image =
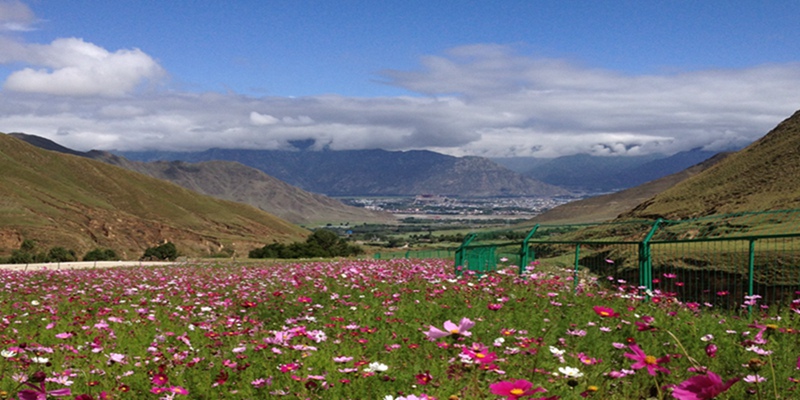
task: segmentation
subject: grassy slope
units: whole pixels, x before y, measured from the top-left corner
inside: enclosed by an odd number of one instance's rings
[[[96,246],[112,247],[131,258],[137,257],[140,251],[163,240],[172,240],[183,251],[190,254],[217,251],[223,246],[236,246],[240,252],[263,242],[299,240],[306,234],[304,230],[278,218],[249,206],[202,196],[184,188],[100,162],[43,150],[6,135],[0,135],[0,192],[0,247],[7,251],[24,238],[37,239],[43,247],[62,245],[81,252]]]

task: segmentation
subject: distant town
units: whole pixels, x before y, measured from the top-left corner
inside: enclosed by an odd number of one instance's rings
[[[412,197],[362,197],[340,198],[339,200],[348,205],[389,212],[401,219],[407,218],[446,219],[450,218],[467,219],[524,219],[533,217],[559,205],[580,199],[576,197],[557,197],[535,198],[531,197],[461,198],[429,194],[423,194]]]

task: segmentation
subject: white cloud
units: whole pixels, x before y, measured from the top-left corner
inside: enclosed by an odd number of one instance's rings
[[[270,115],[265,114],[261,114],[254,111],[250,113],[250,120],[253,125],[273,125],[279,123],[280,121],[279,119]]]
[[[4,90],[20,92],[75,96],[123,96],[131,93],[144,83],[156,81],[164,75],[163,69],[148,55],[138,49],[123,49],[112,53],[100,47],[77,38],[64,38],[55,40],[49,45],[31,44],[21,44],[8,40],[0,41],[0,51],[6,50],[5,62],[14,61],[27,63],[33,66],[10,73],[3,86]]]
[[[730,145],[744,145],[757,139],[800,107],[800,64],[765,65],[735,70],[713,70],[657,75],[631,75],[591,68],[566,61],[523,56],[504,46],[479,45],[456,48],[444,54],[424,58],[418,71],[385,71],[386,82],[422,94],[417,97],[352,98],[333,95],[295,98],[269,97],[254,98],[228,93],[188,93],[177,91],[135,92],[136,86],[156,79],[163,72],[149,56],[137,50],[121,50],[113,53],[78,39],[60,39],[47,46],[0,43],[29,64],[50,69],[42,73],[17,71],[17,78],[27,82],[27,91],[13,91],[9,81],[0,97],[0,131],[19,131],[43,136],[79,150],[98,149],[138,150],[142,149],[201,150],[213,147],[278,149],[291,147],[290,141],[314,139],[313,148],[349,149],[382,148],[393,150],[428,149],[455,155],[551,157],[579,153],[605,155],[661,153],[669,154],[698,147],[718,150]],[[64,96],[41,95],[34,84],[38,79],[43,90],[49,80]],[[116,78],[99,78],[104,84],[86,80],[104,72]]]
[[[28,6],[17,0],[13,0],[9,1],[0,1],[0,31],[28,31],[33,30],[33,25],[36,21],[35,15]]]

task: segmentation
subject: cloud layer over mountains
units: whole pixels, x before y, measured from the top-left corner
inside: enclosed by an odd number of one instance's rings
[[[314,139],[314,149],[428,149],[454,155],[553,157],[578,153],[639,155],[656,152],[669,154],[698,147],[714,150],[743,145],[756,139],[800,107],[800,63],[761,65],[740,69],[691,71],[635,75],[588,67],[576,61],[546,58],[521,53],[518,47],[499,44],[477,44],[457,47],[440,54],[422,57],[416,70],[383,70],[380,83],[406,89],[409,96],[366,98],[325,95],[302,97],[254,97],[236,93],[192,92],[173,85],[169,72],[158,63],[158,58],[137,48],[107,49],[75,37],[59,38],[45,44],[27,42],[24,35],[39,23],[31,11],[19,1],[0,2],[0,131],[28,133],[46,137],[73,149],[164,150],[200,150],[212,147],[274,149],[291,148],[291,141]]]

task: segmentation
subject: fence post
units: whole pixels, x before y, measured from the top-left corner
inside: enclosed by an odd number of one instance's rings
[[[749,239],[749,250],[748,273],[748,296],[753,296],[754,288],[754,265],[755,239]],[[752,310],[752,305],[748,305],[748,317],[751,316]]]
[[[580,248],[581,244],[577,242],[576,246],[574,263],[573,284],[573,291],[577,291],[578,275],[579,266],[580,252]]]
[[[639,244],[639,263],[640,287],[645,287],[648,291],[652,291],[653,278],[652,273],[652,258],[650,245],[650,241],[658,228],[659,224],[663,221],[660,217],[653,224],[647,235]]]
[[[474,233],[469,233],[465,238],[461,245],[456,249],[455,254],[455,261],[454,266],[456,275],[460,275],[459,271],[459,267],[464,265],[464,260],[467,247],[478,235]]]
[[[523,275],[525,271],[530,260],[530,255],[529,242],[532,237],[535,233],[539,226],[539,224],[536,224],[523,240],[522,246],[520,250],[520,256],[519,275]]]

